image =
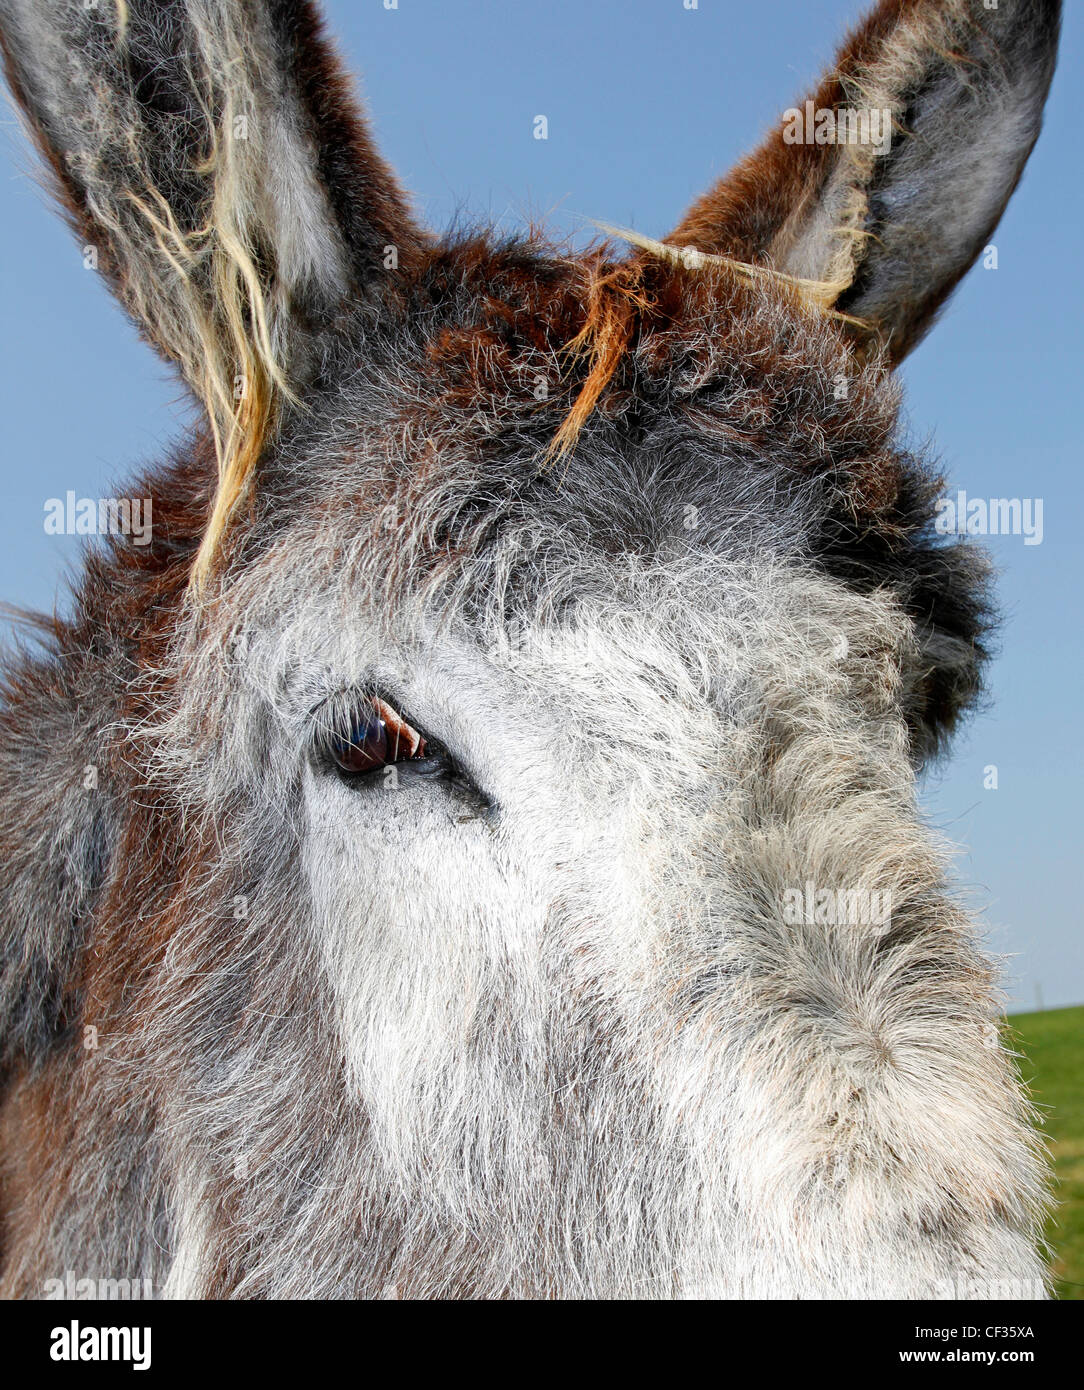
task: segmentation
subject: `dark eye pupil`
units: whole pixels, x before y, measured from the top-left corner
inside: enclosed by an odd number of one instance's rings
[[[356,719],[348,738],[337,740],[332,751],[335,762],[342,770],[350,772],[361,772],[381,766],[388,760],[389,743],[386,722],[373,713]]]
[[[360,774],[396,762],[428,756],[426,741],[386,702],[375,697],[362,705],[354,715],[347,734],[341,734],[333,739],[330,746],[331,755],[337,767],[344,773]]]

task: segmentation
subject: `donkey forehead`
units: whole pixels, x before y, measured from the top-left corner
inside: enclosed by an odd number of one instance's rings
[[[555,456],[552,444],[581,398],[586,368],[566,349],[585,319],[572,271],[502,276],[498,260],[480,285],[472,273],[380,330],[365,322],[343,339],[340,361],[329,369],[325,388],[313,393],[284,463],[288,508],[374,533],[378,545],[402,545],[404,532],[424,531],[441,547],[529,521],[570,532],[603,552],[691,547],[732,549],[745,530],[773,548],[791,549],[832,508],[874,521],[897,500],[901,467],[894,443],[899,391],[889,375],[846,350],[833,326],[769,287],[705,284],[695,275],[675,271],[653,325],[622,351],[603,392],[567,454]]]
[[[241,684],[263,700],[269,693],[288,723],[303,722],[333,693],[368,686],[402,698],[414,693],[455,705],[469,688],[472,710],[505,702],[560,702],[569,718],[600,707],[613,695],[626,714],[641,700],[659,698],[688,707],[724,698],[747,681],[812,661],[840,672],[844,657],[860,663],[893,657],[910,637],[910,624],[889,594],[859,594],[801,561],[752,549],[723,556],[707,552],[604,556],[537,526],[505,531],[484,551],[450,560],[427,584],[397,583],[392,552],[361,544],[350,553],[335,539],[292,534],[242,579],[218,613],[224,631],[211,640],[201,633],[199,661],[222,654],[233,669],[224,686]]]

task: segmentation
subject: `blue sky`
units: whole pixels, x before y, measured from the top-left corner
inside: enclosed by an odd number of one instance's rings
[[[1016,1008],[1084,1002],[1082,934],[1081,733],[1084,468],[1081,429],[1084,251],[1078,94],[1084,87],[1080,10],[1071,4],[1043,137],[997,234],[998,269],[973,269],[941,322],[905,366],[910,427],[917,441],[931,440],[955,488],[975,497],[1043,498],[1044,540],[1029,547],[1019,535],[987,540],[1000,569],[1001,651],[990,669],[991,702],[958,740],[952,760],[924,783],[923,798],[931,821],[962,848],[956,866],[962,891],[982,913],[992,948],[1006,956],[1006,984]],[[703,0],[691,11],[679,0],[403,0],[391,11],[379,0],[330,0],[325,9],[353,69],[361,75],[379,141],[431,226],[459,217],[513,228],[543,214],[558,233],[589,234],[582,219],[592,216],[662,237],[692,199],[810,87],[844,30],[866,8],[853,0]],[[8,112],[0,148],[0,265],[3,506],[0,510],[0,599],[50,609],[81,542],[44,534],[43,505],[48,497],[124,495],[124,478],[157,455],[184,423],[181,389],[124,320],[27,173],[31,163]],[[537,114],[548,119],[548,140],[532,138]],[[998,789],[983,787],[989,765],[998,767]]]

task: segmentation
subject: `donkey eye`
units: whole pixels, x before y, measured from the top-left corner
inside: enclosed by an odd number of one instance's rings
[[[387,702],[374,698],[362,702],[353,712],[347,728],[334,734],[329,742],[329,752],[336,767],[345,774],[361,774],[395,762],[426,757],[426,742]]]

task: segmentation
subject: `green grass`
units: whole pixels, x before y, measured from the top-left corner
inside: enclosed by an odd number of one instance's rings
[[[1054,1270],[1058,1298],[1084,1300],[1084,1006],[1011,1016],[1008,1021],[1016,1040],[1012,1046],[1024,1054],[1020,1069],[1044,1118],[1055,1161],[1057,1207],[1046,1233],[1054,1252]]]

